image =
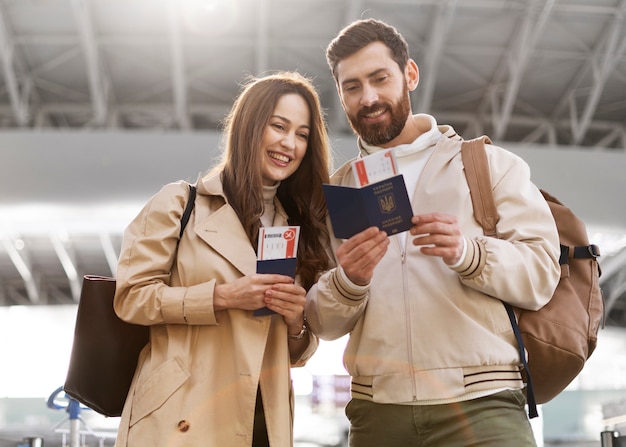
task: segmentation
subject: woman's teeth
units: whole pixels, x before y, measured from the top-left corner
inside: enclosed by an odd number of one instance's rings
[[[269,155],[270,157],[282,162],[287,163],[290,161],[289,157],[285,156],[281,154],[270,152]]]

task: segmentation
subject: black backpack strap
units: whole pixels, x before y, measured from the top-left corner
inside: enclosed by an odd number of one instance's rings
[[[189,184],[190,193],[187,204],[181,219],[181,227],[180,231],[179,238],[182,237],[185,228],[189,220],[190,216],[195,204],[196,188],[194,184]]]
[[[518,344],[518,348],[523,367],[526,372],[526,383],[527,387],[526,392],[527,402],[529,409],[529,418],[533,418],[538,416],[537,405],[532,380],[526,358],[525,348],[521,333],[519,328],[513,307],[509,303],[503,302],[504,306],[506,310],[516,339]]]
[[[601,256],[599,246],[592,244],[584,246],[568,246],[561,244],[561,248],[560,265],[568,264],[569,258],[584,259],[596,258]]]

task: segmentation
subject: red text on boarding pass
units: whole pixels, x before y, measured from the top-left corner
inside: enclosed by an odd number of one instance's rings
[[[280,259],[296,257],[300,228],[299,226],[278,226],[274,227],[261,227],[259,231],[258,249],[257,254],[258,260]]]
[[[398,174],[398,169],[393,149],[386,149],[358,159],[352,162],[353,174],[357,186],[362,187],[394,176]]]

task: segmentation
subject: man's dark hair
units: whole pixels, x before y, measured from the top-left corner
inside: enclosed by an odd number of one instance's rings
[[[352,55],[366,46],[374,42],[381,42],[389,48],[393,59],[399,65],[400,70],[404,70],[409,58],[408,45],[404,38],[394,27],[376,19],[363,19],[354,22],[342,29],[338,35],[331,41],[327,48],[326,55],[328,64],[336,81],[337,77],[336,69],[339,62],[344,59]]]

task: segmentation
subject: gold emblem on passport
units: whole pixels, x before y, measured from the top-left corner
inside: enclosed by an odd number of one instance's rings
[[[394,211],[396,207],[396,206],[393,194],[388,194],[381,197],[379,197],[379,206],[382,212],[386,213],[390,213]]]

